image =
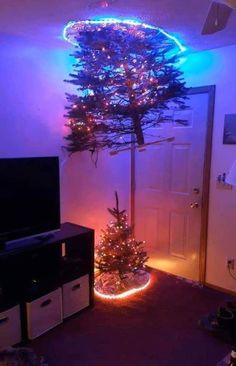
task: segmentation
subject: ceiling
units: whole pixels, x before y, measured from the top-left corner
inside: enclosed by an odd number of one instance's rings
[[[2,36],[18,37],[31,39],[36,42],[40,41],[49,44],[64,45],[61,35],[63,27],[69,20],[90,19],[96,16],[108,16],[138,19],[143,21],[163,28],[167,31],[177,36],[190,51],[197,51],[207,49],[220,47],[236,43],[236,9],[232,14],[226,29],[213,35],[201,36],[201,30],[211,2],[210,0],[112,0],[110,6],[106,8],[102,8],[97,0],[0,0],[0,20]]]

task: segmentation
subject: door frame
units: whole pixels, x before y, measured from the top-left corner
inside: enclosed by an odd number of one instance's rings
[[[207,124],[205,142],[204,162],[203,166],[202,199],[201,205],[202,209],[201,218],[200,240],[199,257],[199,282],[205,285],[206,275],[207,244],[208,232],[208,216],[209,204],[210,182],[211,159],[212,155],[212,148],[213,126],[214,120],[215,98],[215,85],[209,85],[205,86],[197,87],[192,87],[188,89],[188,95],[207,94],[208,96]],[[131,225],[134,231],[135,225],[135,188],[136,184],[135,179],[135,166],[136,162],[135,157],[135,147],[131,147],[130,168],[130,217]]]

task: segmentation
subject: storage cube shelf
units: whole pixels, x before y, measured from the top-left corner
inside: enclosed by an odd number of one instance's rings
[[[27,239],[8,244],[0,251],[0,348],[2,349],[28,339],[34,339],[60,323],[71,315],[93,305],[94,298],[93,293],[94,271],[94,230],[70,223],[66,223],[61,225],[61,230],[55,233],[54,236],[40,241],[36,238]]]
[[[21,340],[21,328],[20,311],[20,307],[21,306],[17,305],[16,306],[0,313],[0,350],[1,350],[9,346],[20,342]]]
[[[63,285],[62,289],[63,309],[63,318],[66,318],[83,309],[89,306],[89,277],[90,276],[86,275]]]
[[[61,288],[54,291],[31,302],[26,304],[27,322],[27,333],[30,340],[34,339],[62,322],[62,305]]]

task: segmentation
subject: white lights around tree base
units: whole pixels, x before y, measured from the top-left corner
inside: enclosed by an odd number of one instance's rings
[[[125,278],[121,279],[117,272],[109,273],[102,273],[96,276],[95,281],[95,294],[100,297],[107,299],[120,299],[125,298],[132,295],[145,289],[149,286],[150,282],[150,275],[146,270],[141,270],[133,274],[132,272],[126,274]]]

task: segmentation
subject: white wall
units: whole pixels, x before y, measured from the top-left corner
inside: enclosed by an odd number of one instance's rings
[[[113,157],[107,152],[99,153],[97,168],[94,166],[89,153],[77,153],[67,160],[62,170],[62,204],[64,221],[75,222],[96,229],[96,243],[99,239],[101,229],[105,229],[106,225],[112,220],[112,216],[108,213],[107,208],[113,208],[115,205],[115,191],[117,191],[119,196],[120,208],[129,210],[129,200],[130,180],[129,176],[130,168],[129,154],[126,152]]]
[[[107,211],[107,207],[114,207],[115,201],[114,191],[117,190],[119,195],[121,208],[129,208],[129,153],[123,153],[113,157],[106,152],[99,154],[97,169],[91,160],[90,153],[75,154],[67,160],[67,153],[60,148],[67,143],[62,139],[66,132],[64,115],[66,102],[65,93],[71,90],[70,85],[62,80],[68,79],[68,75],[72,70],[73,59],[69,57],[73,47],[62,42],[55,46],[47,45],[47,39],[39,45],[22,38],[9,37],[5,34],[1,41],[0,76],[0,157],[13,157],[59,155],[61,162],[61,212],[62,222],[69,221],[94,228],[98,237],[101,229],[110,221],[110,216]]]
[[[208,240],[207,261],[207,274],[206,281],[211,284],[217,286],[230,290],[236,291],[236,281],[231,278],[226,267],[226,262],[227,258],[236,258],[236,186],[232,191],[228,190],[217,188],[216,183],[216,177],[224,172],[228,172],[233,162],[236,158],[236,145],[223,145],[223,134],[224,118],[225,114],[236,114],[236,73],[235,69],[236,61],[236,45],[231,46],[189,55],[187,58],[183,68],[188,86],[193,86],[216,85],[215,115],[214,120],[213,143],[211,174]],[[234,274],[236,278],[236,268]]]

